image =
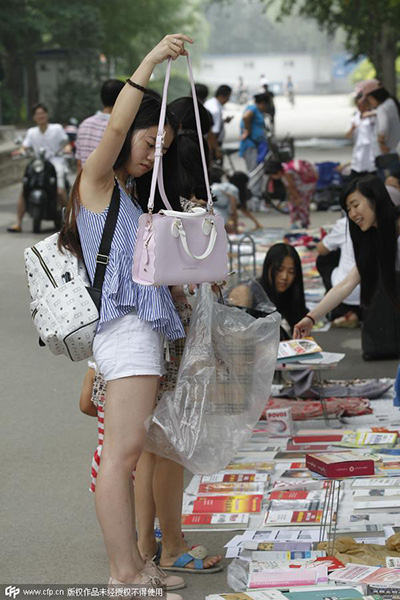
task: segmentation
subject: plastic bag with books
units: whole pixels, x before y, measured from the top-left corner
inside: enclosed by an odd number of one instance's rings
[[[203,284],[199,289],[174,390],[165,392],[156,408],[151,420],[146,449],[181,463],[193,473],[212,474],[224,468],[234,456],[241,445],[249,439],[269,397],[278,352],[280,316],[277,312],[262,318],[256,318],[234,307],[218,303],[209,284]]]

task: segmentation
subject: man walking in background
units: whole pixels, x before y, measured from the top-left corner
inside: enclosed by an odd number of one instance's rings
[[[103,83],[100,94],[102,103],[104,107],[102,111],[98,111],[93,115],[85,119],[79,127],[77,136],[76,145],[77,173],[81,171],[88,157],[97,147],[101,140],[109,120],[112,109],[121,90],[125,85],[122,81],[115,79],[110,79]]]
[[[205,108],[211,113],[213,120],[213,125],[210,131],[216,136],[209,138],[209,144],[211,152],[211,156],[212,160],[219,159],[217,160],[222,160],[222,152],[221,150],[225,134],[224,127],[225,123],[229,123],[233,117],[229,117],[223,118],[223,107],[229,100],[233,89],[227,85],[220,85],[216,91],[215,96],[204,103]],[[213,146],[210,142],[215,139]]]

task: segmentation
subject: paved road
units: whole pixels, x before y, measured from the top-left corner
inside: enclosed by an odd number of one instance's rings
[[[323,138],[341,138],[349,128],[350,119],[355,110],[351,95],[339,95],[307,96],[297,96],[295,107],[290,106],[286,97],[282,96],[275,97],[276,115],[276,132],[279,138],[289,134],[298,139],[308,139],[316,137]],[[227,139],[231,140],[237,138],[239,130],[239,122],[246,105],[242,106],[229,102],[225,107],[225,114],[235,117],[226,127]]]
[[[104,583],[108,577],[107,562],[93,507],[93,499],[88,491],[91,455],[96,443],[96,420],[79,414],[78,397],[85,369],[84,364],[72,364],[62,357],[54,357],[45,349],[39,348],[28,310],[29,299],[23,267],[23,249],[41,238],[30,233],[29,218],[24,224],[24,233],[15,236],[5,232],[6,226],[12,222],[18,193],[18,186],[0,190],[0,275],[2,288],[0,318],[2,357],[1,383],[2,411],[0,443],[1,467],[1,498],[0,527],[2,542],[0,565],[1,583]],[[333,351],[345,350],[348,355],[334,375],[340,377],[369,376],[395,376],[396,362],[363,363],[360,357],[360,331],[335,331],[317,336],[325,349]],[[203,600],[206,594],[226,590],[226,573],[212,576],[186,576],[188,587],[183,593],[185,600]],[[192,534],[189,539],[194,544],[203,544],[218,552],[232,534]],[[288,217],[276,214],[261,214],[265,226],[286,226]],[[336,219],[337,213],[314,213],[311,224],[318,226]],[[302,156],[314,160],[322,154],[320,149],[303,149]],[[348,160],[349,150],[331,151],[339,160]]]

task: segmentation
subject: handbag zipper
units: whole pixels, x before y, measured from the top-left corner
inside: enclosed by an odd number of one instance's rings
[[[44,261],[39,251],[33,246],[31,249],[38,258],[41,265],[43,269],[48,277],[54,288],[57,288],[58,286],[55,280],[47,266]]]

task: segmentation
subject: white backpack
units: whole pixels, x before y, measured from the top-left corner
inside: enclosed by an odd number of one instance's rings
[[[73,361],[79,361],[89,358],[92,354],[92,345],[99,318],[99,312],[87,289],[90,284],[84,265],[73,254],[66,250],[62,253],[57,247],[59,233],[57,233],[24,250],[25,268],[28,280],[28,285],[31,297],[30,309],[33,322],[43,344],[47,346],[54,355],[66,355]]]
[[[118,185],[115,185],[104,228],[99,250],[96,259],[96,270],[93,285],[89,280],[84,263],[66,249],[61,252],[58,248],[58,232],[53,235],[24,250],[25,268],[31,297],[30,310],[34,325],[40,337],[39,344],[47,346],[55,356],[64,354],[74,361],[84,360],[92,356],[92,346],[99,319],[102,286],[109,258],[111,244],[118,216],[120,202]]]

